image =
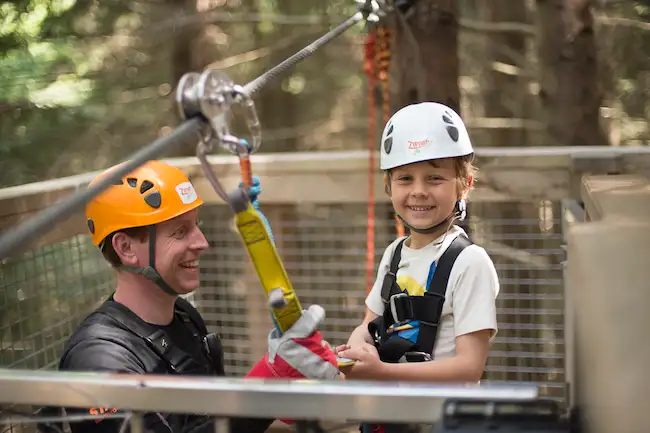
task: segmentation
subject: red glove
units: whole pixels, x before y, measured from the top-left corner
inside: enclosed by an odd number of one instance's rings
[[[323,308],[317,305],[311,305],[308,310],[304,311],[301,317],[288,331],[281,336],[277,328],[270,332],[268,339],[268,352],[255,364],[245,377],[289,379],[304,379],[329,380],[336,379],[339,374],[337,358],[334,352],[323,339],[321,334],[317,329],[325,316]],[[292,420],[280,420],[290,425]]]

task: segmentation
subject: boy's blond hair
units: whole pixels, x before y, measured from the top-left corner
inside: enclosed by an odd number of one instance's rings
[[[468,193],[473,189],[476,182],[478,168],[473,164],[474,158],[474,154],[451,158],[454,160],[454,166],[456,174],[458,198],[462,198],[464,192],[467,191],[466,196],[470,194]],[[385,192],[390,196],[391,191],[390,188],[390,178],[391,170],[386,170],[384,173],[384,178]]]

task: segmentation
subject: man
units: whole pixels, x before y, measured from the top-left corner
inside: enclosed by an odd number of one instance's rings
[[[180,169],[160,161],[150,161],[125,177],[89,203],[86,208],[87,222],[93,244],[99,247],[104,257],[117,270],[117,285],[114,293],[94,312],[87,317],[66,343],[60,362],[60,370],[75,371],[103,371],[138,374],[224,375],[220,341],[215,334],[209,334],[199,313],[179,295],[190,294],[199,285],[199,258],[209,244],[198,225],[198,209],[203,203],[189,180]],[[338,373],[335,355],[322,340],[322,336],[316,329],[323,317],[322,308],[312,305],[291,331],[299,330],[300,345],[319,356],[308,357],[313,365],[304,365],[280,349],[273,358],[266,356],[249,372],[248,377],[309,377],[315,379],[335,379]],[[196,432],[213,431],[213,425],[206,416],[151,413],[144,416],[145,428],[156,433]],[[121,409],[94,408],[83,411],[96,415],[96,420],[70,423],[73,433],[118,433],[123,420],[106,416]],[[265,419],[231,420],[231,432],[264,432],[273,420]],[[275,352],[277,345],[268,349]],[[90,183],[96,182],[105,172]]]

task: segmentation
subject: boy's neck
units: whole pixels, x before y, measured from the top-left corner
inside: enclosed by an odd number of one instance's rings
[[[444,226],[432,233],[428,234],[418,233],[412,230],[409,237],[406,241],[406,246],[412,249],[420,249],[425,247],[433,242],[440,237],[446,232],[451,229],[451,226],[445,225]]]

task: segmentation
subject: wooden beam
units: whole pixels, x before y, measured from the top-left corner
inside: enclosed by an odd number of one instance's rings
[[[568,198],[580,199],[580,186],[583,174],[605,174],[609,172],[650,175],[650,148],[586,147],[543,147],[499,148],[477,147],[476,162],[479,168],[478,182],[471,196],[471,201],[484,202],[558,200]],[[367,203],[367,189],[368,152],[364,151],[316,152],[257,154],[252,156],[253,172],[262,179],[263,194],[260,201],[269,204],[309,203],[314,204],[339,203]],[[39,211],[53,205],[62,198],[86,186],[98,171],[74,176],[0,189],[0,232],[7,230]],[[222,203],[207,181],[196,157],[166,159],[170,163],[183,169],[192,180],[203,199],[210,204]],[[210,156],[212,167],[228,190],[236,188],[240,178],[238,162],[234,155]],[[75,234],[85,233],[83,209],[77,215],[57,225],[36,244],[41,245],[70,237]],[[388,200],[383,189],[382,173],[377,171],[374,178],[376,200],[381,203]]]

